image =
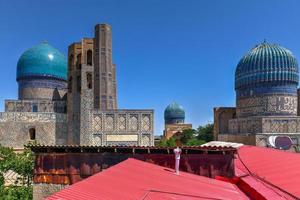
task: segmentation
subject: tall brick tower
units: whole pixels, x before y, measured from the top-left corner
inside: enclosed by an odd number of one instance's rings
[[[68,123],[68,144],[85,144],[83,143],[89,140],[84,137],[90,133],[90,115],[93,108],[93,75],[94,70],[93,61],[93,54],[94,38],[83,38],[80,42],[76,42],[70,45],[68,51],[68,94],[67,101]]]
[[[116,82],[116,66],[112,62],[112,33],[111,26],[106,24],[99,24],[95,26],[94,50],[95,54],[94,59],[94,75],[95,73],[94,82],[94,108],[101,110],[113,110],[117,109],[117,105]]]

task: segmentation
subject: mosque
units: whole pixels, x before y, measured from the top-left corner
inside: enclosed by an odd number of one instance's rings
[[[214,108],[214,136],[216,140],[241,143],[259,146],[270,146],[270,138],[279,136],[290,138],[293,146],[299,146],[300,139],[299,94],[298,84],[299,78],[299,74],[297,60],[289,50],[279,45],[263,42],[252,49],[240,60],[236,68],[235,77],[236,107],[220,107]]]
[[[67,145],[128,146],[153,146],[154,142],[153,129],[153,109],[118,109],[117,102],[116,66],[112,60],[112,30],[109,24],[97,24],[95,28],[95,38],[84,38],[70,45],[67,60],[63,54],[46,42],[37,45],[25,51],[18,60],[17,67],[18,100],[5,100],[5,112],[0,112],[0,145],[21,149],[29,142],[50,145]]]
[[[67,60],[63,54],[46,42],[41,43],[25,51],[18,60],[16,79],[18,86],[18,100],[5,100],[5,111],[0,113],[0,145],[21,149],[29,142],[50,145],[68,145],[123,146],[154,146],[153,121],[154,109],[118,109],[117,96],[116,66],[112,60],[112,30],[109,24],[96,24],[93,38],[83,38],[69,46]],[[277,136],[289,137],[294,146],[299,146],[300,140],[300,114],[299,99],[300,92],[298,88],[299,74],[297,60],[289,50],[276,44],[263,42],[252,49],[241,59],[237,66],[235,76],[236,107],[214,107],[214,136],[216,140],[241,143],[260,146],[270,146],[270,137]],[[191,124],[185,124],[185,111],[180,105],[174,102],[167,107],[164,114],[165,118],[164,138],[168,138],[180,133],[185,129],[193,128]]]
[[[165,139],[168,139],[175,135],[180,135],[183,131],[184,130],[188,129],[192,129],[192,124],[186,124],[185,121],[185,111],[183,107],[177,103],[175,101],[167,106],[164,112],[165,127],[164,131],[163,136]]]

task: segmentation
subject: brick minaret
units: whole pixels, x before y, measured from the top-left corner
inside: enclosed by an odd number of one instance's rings
[[[95,26],[94,50],[95,54],[94,59],[94,75],[95,73],[94,82],[94,108],[101,110],[108,110],[117,109],[117,105],[116,82],[116,71],[115,73],[116,68],[112,61],[112,37],[111,26],[106,24],[99,24]]]

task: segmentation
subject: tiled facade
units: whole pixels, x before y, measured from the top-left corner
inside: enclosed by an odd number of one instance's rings
[[[119,145],[124,146],[128,145],[141,146],[151,146],[154,144],[153,127],[153,110],[122,110],[100,111],[95,110],[92,115],[93,115],[92,124],[92,134],[89,138],[84,141],[91,140],[88,144],[92,143],[93,145],[100,146],[117,146]]]
[[[68,100],[67,104],[68,116],[68,144],[114,146],[118,145],[135,146],[139,145],[146,146],[150,146],[154,145],[153,126],[153,110],[137,110],[117,109],[116,77],[115,66],[112,61],[112,31],[110,26],[105,24],[101,24],[95,26],[95,38],[84,38],[79,42],[70,45],[68,55],[69,59],[68,68]]]
[[[231,142],[239,142],[252,145],[263,146],[269,146],[268,139],[271,136],[289,136],[294,146],[299,146],[300,138],[300,117],[296,116],[299,114],[299,89],[297,94],[298,76],[298,65],[296,60],[290,51],[278,45],[272,45],[264,42],[254,48],[242,58],[237,67],[235,77],[236,101],[235,115],[221,115],[222,112],[216,108],[214,110],[214,118],[215,126],[214,133],[216,139]],[[223,127],[218,125],[223,124]]]
[[[5,100],[5,112],[45,112],[66,113],[66,101],[64,100],[53,101],[51,100],[41,100],[38,99],[34,100]]]
[[[18,149],[22,149],[24,145],[30,142],[53,145],[58,144],[95,145],[105,146],[109,145],[154,146],[153,125],[153,110],[117,110],[116,66],[112,61],[112,30],[110,25],[104,24],[95,25],[95,38],[84,38],[80,41],[69,46],[68,53],[68,65],[62,54],[47,43],[42,43],[24,52],[19,60],[17,68],[17,79],[19,86],[19,100],[5,100],[5,112],[0,113],[0,144]]]

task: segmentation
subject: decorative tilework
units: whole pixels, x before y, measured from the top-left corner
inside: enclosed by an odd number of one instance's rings
[[[67,66],[66,59],[63,54],[53,47],[47,43],[43,42],[25,51],[21,56],[18,61],[17,68],[17,79],[28,76],[33,74],[36,75],[46,76],[48,75],[58,77],[66,80],[67,74]]]
[[[126,129],[126,115],[122,114],[123,115],[119,115],[118,118],[118,130],[121,131],[125,131]]]
[[[151,124],[149,115],[143,115],[142,118],[142,130],[145,131],[149,131],[151,127]]]
[[[255,47],[241,59],[236,69],[235,78],[235,86],[236,90],[242,90],[245,88],[250,87],[255,85],[264,84],[270,82],[275,83],[275,82],[280,84],[285,83],[285,85],[298,85],[298,81],[299,77],[298,72],[298,65],[296,60],[292,53],[288,50],[280,46],[275,44],[271,44],[264,42]]]
[[[113,110],[109,111],[93,110],[93,116],[92,121],[93,127],[91,135],[94,135],[92,140],[96,139],[96,135],[101,135],[101,145],[118,145],[116,144],[125,145],[135,145],[152,146],[154,142],[153,129],[153,110]],[[90,141],[94,144],[95,144],[95,141]],[[134,142],[132,142],[134,136]],[[105,127],[102,125],[105,124]]]
[[[98,135],[94,135],[93,140],[93,145],[100,146],[102,145],[102,135],[96,134]]]
[[[97,115],[98,116],[94,116],[93,125],[93,132],[98,132],[102,130],[102,117]]]
[[[106,131],[110,131],[114,130],[114,115],[106,115],[105,125],[105,129]]]
[[[129,130],[134,131],[136,131],[138,128],[138,116],[134,114],[132,115],[130,115],[129,124]]]
[[[264,115],[264,116],[277,115],[296,115],[297,113],[297,96],[277,95],[264,95],[266,96],[244,98],[242,99],[237,99],[237,117],[255,116]]]

